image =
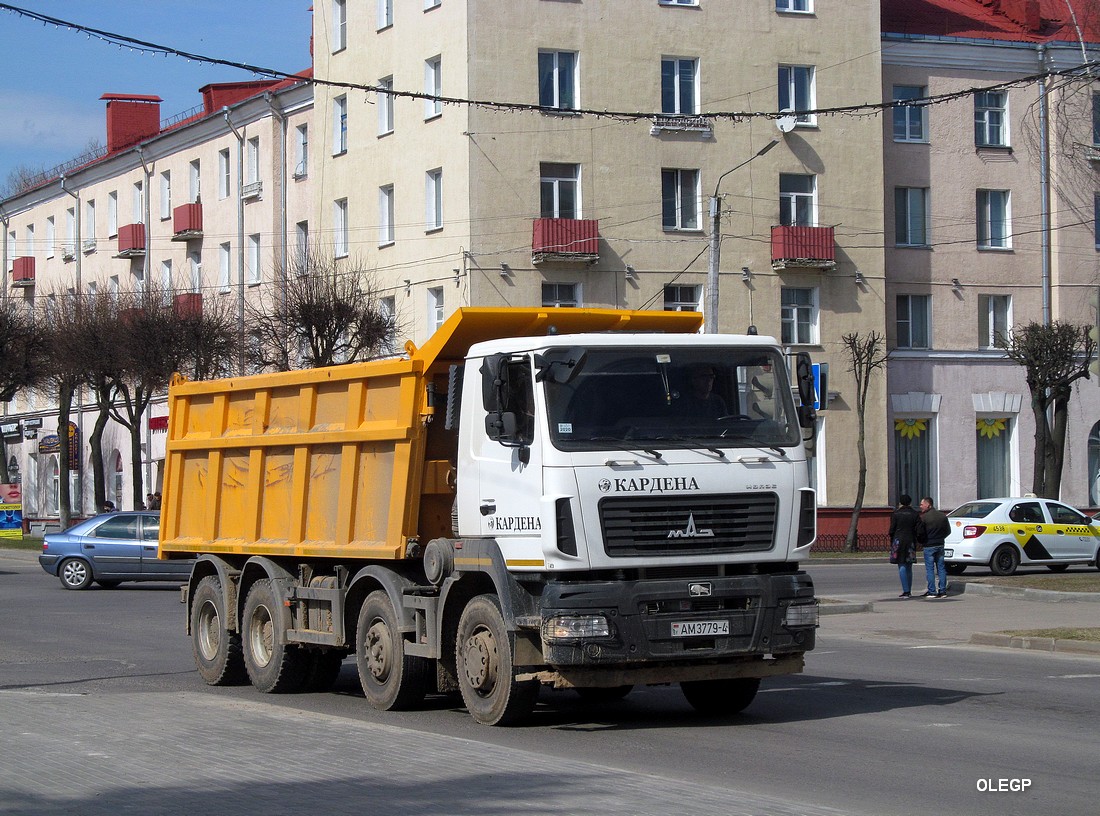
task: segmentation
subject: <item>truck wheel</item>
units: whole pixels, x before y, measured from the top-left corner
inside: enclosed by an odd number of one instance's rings
[[[1008,576],[1014,574],[1019,563],[1019,555],[1017,550],[1013,544],[1003,544],[995,550],[989,564],[991,572],[995,575],[1000,576]]]
[[[716,716],[730,716],[742,711],[755,699],[760,683],[760,678],[734,678],[729,679],[681,682],[681,689],[689,704],[700,713]]]
[[[256,582],[249,591],[243,610],[241,636],[245,668],[254,687],[264,693],[292,693],[301,689],[308,666],[308,657],[299,646],[285,643],[285,633],[282,628],[281,605],[270,579],[263,579]]]
[[[529,715],[537,701],[539,686],[537,681],[516,681],[510,643],[498,598],[492,595],[481,595],[472,599],[463,611],[459,623],[456,644],[457,676],[464,703],[474,720],[484,725],[510,725]]]
[[[377,589],[367,597],[359,613],[356,638],[356,662],[364,694],[372,707],[381,710],[407,710],[419,704],[427,693],[429,680],[433,675],[433,663],[429,659],[406,655],[403,646],[404,641],[399,628],[396,613],[387,593]]]
[[[192,600],[190,626],[194,658],[200,675],[208,685],[235,685],[245,682],[246,676],[239,633],[227,631],[221,583],[217,576],[211,575],[199,580]]]
[[[318,693],[330,691],[338,678],[346,655],[342,652],[330,651],[315,651],[307,653],[307,666],[302,688],[304,692]]]

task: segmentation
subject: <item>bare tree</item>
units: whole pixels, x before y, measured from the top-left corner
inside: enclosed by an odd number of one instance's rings
[[[9,298],[0,303],[0,352],[3,362],[0,366],[0,402],[9,402],[19,393],[34,387],[44,374],[44,336],[33,315],[21,300]],[[0,435],[0,482],[6,483],[10,478],[7,465],[7,449],[2,435]]]
[[[357,264],[341,265],[330,258],[310,254],[293,263],[284,276],[280,273],[275,280],[285,279],[285,286],[271,288],[247,308],[247,328],[252,341],[247,350],[248,362],[253,369],[283,371],[341,364],[367,359],[377,354],[395,334],[394,318],[382,311],[371,274]]]
[[[1072,392],[1071,386],[1076,380],[1089,377],[1089,365],[1095,351],[1095,342],[1089,334],[1090,327],[1059,321],[1046,325],[1035,322],[1015,327],[1007,337],[998,338],[1009,358],[1025,368],[1035,426],[1033,461],[1034,467],[1032,492],[1042,497],[1057,498],[1060,490],[1068,416],[1068,405]]]
[[[859,464],[856,494],[849,529],[845,540],[844,551],[849,552],[858,548],[858,521],[863,505],[866,488],[867,462],[865,443],[866,437],[865,423],[869,388],[875,372],[885,368],[889,358],[884,336],[874,330],[867,334],[851,333],[842,336],[841,340],[848,358],[849,368],[855,379],[855,405],[857,420],[857,431],[856,444]]]

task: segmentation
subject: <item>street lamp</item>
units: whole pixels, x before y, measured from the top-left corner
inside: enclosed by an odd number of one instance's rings
[[[704,333],[716,333],[718,329],[717,317],[718,303],[720,247],[721,243],[719,186],[726,176],[766,153],[779,143],[779,139],[772,139],[753,155],[719,176],[710,203],[711,231],[710,235],[706,299],[704,311]]]

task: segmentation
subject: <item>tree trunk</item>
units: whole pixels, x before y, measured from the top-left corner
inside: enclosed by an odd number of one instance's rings
[[[69,451],[70,452],[69,425],[74,394],[74,389],[68,385],[63,385],[59,392],[58,435],[59,443],[59,519],[62,531],[71,526],[72,514],[72,500],[70,486]]]
[[[1059,389],[1053,402],[1054,410],[1054,421],[1048,453],[1046,483],[1048,490],[1044,497],[1054,499],[1059,498],[1061,480],[1064,463],[1065,440],[1067,431],[1068,415],[1069,389]]]
[[[857,409],[857,424],[858,428],[857,443],[857,450],[859,465],[857,488],[849,529],[845,539],[844,552],[852,552],[858,550],[858,522],[864,501],[866,486],[866,474],[867,470],[865,444],[865,411]]]
[[[130,427],[131,449],[131,459],[133,475],[132,483],[133,487],[132,498],[134,510],[140,508],[144,500],[144,490],[142,469],[141,434],[141,423],[140,418]]]
[[[1031,403],[1035,427],[1033,459],[1033,484],[1031,492],[1038,496],[1046,496],[1046,454],[1049,443],[1049,428],[1047,420],[1045,406],[1041,398],[1033,396]]]
[[[102,438],[109,419],[109,387],[96,386],[96,395],[98,411],[89,441],[93,482],[94,499],[97,510],[102,508],[107,499],[106,482],[106,471],[103,454]]]

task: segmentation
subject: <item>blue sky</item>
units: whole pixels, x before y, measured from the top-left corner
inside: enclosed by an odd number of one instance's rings
[[[12,168],[23,165],[45,170],[82,154],[92,138],[105,143],[105,103],[98,98],[105,93],[155,94],[161,97],[162,119],[201,104],[198,88],[210,83],[257,79],[253,74],[232,68],[192,62],[180,58],[149,55],[102,42],[83,33],[56,28],[0,8],[0,148],[0,182],[6,179]],[[208,56],[293,72],[310,67],[311,0],[9,0],[8,4],[83,25]]]

